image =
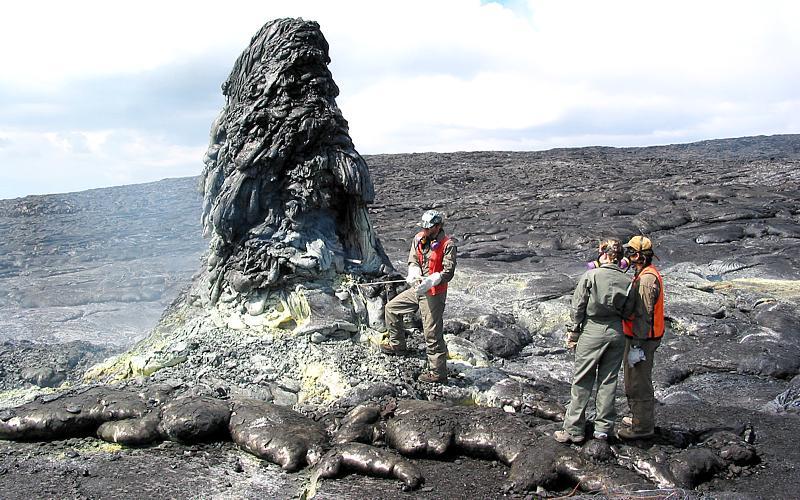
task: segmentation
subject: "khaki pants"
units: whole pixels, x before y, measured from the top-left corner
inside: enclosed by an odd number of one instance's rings
[[[632,416],[632,431],[639,433],[649,433],[654,431],[655,422],[654,417],[655,405],[654,390],[652,380],[652,374],[655,353],[660,344],[660,340],[638,340],[626,338],[624,357],[624,386]],[[645,352],[645,359],[632,367],[627,362],[628,353],[632,345],[638,345]]]
[[[597,384],[595,431],[610,433],[613,429],[616,417],[615,398],[619,370],[623,355],[625,343],[620,321],[612,325],[593,324],[591,321],[586,324],[577,344],[575,354],[575,372],[571,390],[571,399],[565,415],[563,429],[575,436],[584,436],[586,410],[596,382]]]
[[[434,296],[426,295],[420,298],[413,287],[394,297],[385,307],[385,321],[388,331],[388,343],[399,349],[406,349],[405,333],[403,327],[403,315],[415,313],[419,308],[422,319],[428,357],[429,369],[440,376],[447,376],[446,361],[448,353],[443,336],[443,315],[446,299],[446,292]]]

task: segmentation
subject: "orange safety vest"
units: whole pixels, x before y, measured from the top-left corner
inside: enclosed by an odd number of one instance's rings
[[[441,242],[432,242],[428,262],[428,275],[443,271],[443,259],[446,246],[450,242],[450,237],[446,236]],[[421,268],[424,260],[422,248],[422,241],[424,236],[423,232],[419,232],[415,237],[415,245],[418,262]],[[446,282],[435,286],[428,290],[427,295],[433,296],[446,292],[448,287]]]
[[[658,271],[654,266],[650,265],[642,270],[633,280],[634,286],[643,274],[651,274],[655,276],[659,284],[659,294],[655,303],[653,311],[653,315],[651,327],[646,338],[653,339],[661,338],[665,332],[664,317],[664,290],[662,277]],[[623,320],[623,331],[626,336],[631,337],[635,337],[633,330],[633,320]]]

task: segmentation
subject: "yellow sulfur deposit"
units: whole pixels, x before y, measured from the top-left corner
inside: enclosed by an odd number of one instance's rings
[[[311,400],[326,402],[332,401],[342,396],[350,389],[350,385],[343,379],[341,373],[322,363],[309,363],[302,368],[301,383],[301,390],[299,396],[299,402]]]
[[[743,289],[755,292],[763,293],[777,299],[792,299],[796,300],[800,299],[800,280],[783,280],[756,278],[740,278],[714,284],[714,289],[722,291],[739,289]]]

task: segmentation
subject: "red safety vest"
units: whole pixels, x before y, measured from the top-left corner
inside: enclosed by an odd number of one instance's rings
[[[443,259],[445,249],[451,238],[445,235],[445,238],[434,245],[435,241],[431,245],[431,249],[428,260],[428,275],[443,271]],[[419,232],[415,237],[415,245],[418,262],[422,269],[424,258],[422,248],[422,241],[424,236],[423,232]],[[448,285],[446,282],[435,286],[428,290],[427,294],[432,296],[441,294],[447,291]]]
[[[649,331],[647,337],[653,339],[661,338],[665,332],[664,317],[664,291],[663,280],[659,272],[654,266],[650,265],[642,270],[633,280],[634,286],[643,274],[651,274],[655,276],[659,284],[659,294],[655,303],[653,313],[653,320]],[[623,331],[626,336],[635,337],[633,330],[633,320],[623,320]]]

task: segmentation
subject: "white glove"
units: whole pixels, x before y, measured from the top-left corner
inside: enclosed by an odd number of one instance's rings
[[[432,279],[433,286],[436,286],[440,284],[441,280],[441,274],[440,272],[437,272],[433,273],[428,277]]]
[[[632,368],[638,363],[646,359],[644,351],[639,347],[631,347],[629,351],[628,358],[628,363]]]
[[[408,274],[405,279],[408,285],[414,285],[421,277],[421,269],[417,266],[413,265],[409,265],[408,270]]]
[[[416,293],[419,295],[425,295],[428,290],[434,286],[433,276],[428,276],[423,279],[419,284],[416,289]]]

